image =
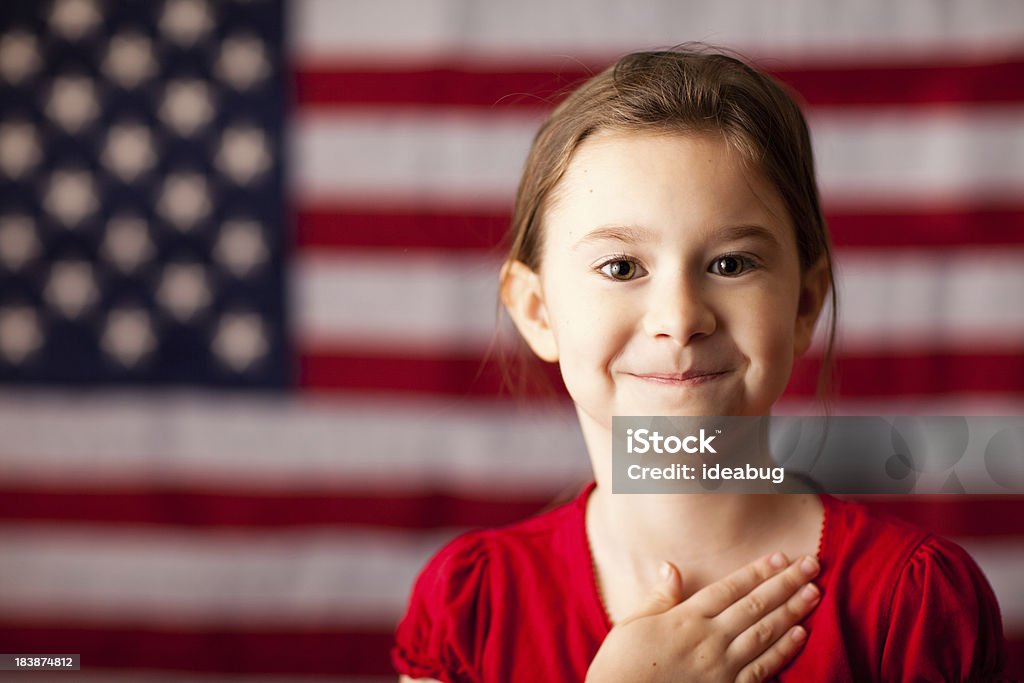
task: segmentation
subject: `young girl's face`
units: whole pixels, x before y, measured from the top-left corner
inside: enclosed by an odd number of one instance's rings
[[[826,285],[820,267],[802,276],[793,228],[781,198],[768,182],[743,164],[740,157],[720,136],[640,133],[601,132],[586,140],[578,149],[547,210],[540,273],[533,274],[536,300],[531,310],[533,330],[524,333],[540,356],[559,361],[564,381],[580,412],[609,427],[613,415],[766,415],[787,384],[794,357],[807,348]]]

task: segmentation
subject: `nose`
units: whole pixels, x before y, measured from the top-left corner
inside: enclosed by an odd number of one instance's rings
[[[643,323],[645,332],[652,337],[671,339],[683,346],[695,339],[712,334],[717,327],[717,319],[707,293],[696,279],[681,272],[678,277],[666,278],[656,286],[649,289]]]

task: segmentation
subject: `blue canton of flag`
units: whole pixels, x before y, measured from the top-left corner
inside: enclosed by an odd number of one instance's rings
[[[281,387],[288,381],[283,286],[283,216],[281,155],[283,110],[281,2],[115,2],[103,7],[80,0],[5,3],[0,15],[0,382],[77,384],[138,383]]]

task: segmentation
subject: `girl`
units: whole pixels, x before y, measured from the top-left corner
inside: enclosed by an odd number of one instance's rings
[[[540,359],[557,363],[578,415],[596,479],[574,502],[510,527],[464,534],[438,553],[418,577],[392,656],[403,680],[480,681],[757,681],[990,680],[1001,663],[1001,623],[993,594],[976,565],[958,546],[916,529],[873,517],[858,505],[816,495],[611,495],[611,427],[613,415],[767,415],[787,384],[794,359],[808,348],[824,300],[834,292],[829,240],[819,204],[808,131],[800,110],[779,83],[728,56],[679,49],[629,55],[582,86],[554,111],[534,140],[517,195],[510,254],[501,274],[502,301],[528,345]]]

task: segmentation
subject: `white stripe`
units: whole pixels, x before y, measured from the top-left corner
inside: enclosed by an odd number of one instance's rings
[[[421,492],[427,490],[466,492],[476,497],[514,492],[544,495],[589,477],[590,468],[576,419],[568,405],[528,410],[505,405],[454,400],[415,401],[377,400],[360,395],[336,400],[293,400],[195,394],[144,398],[135,395],[80,397],[52,393],[0,395],[0,470],[5,484],[57,485],[61,488],[132,487],[142,484],[224,491],[285,491],[292,495],[304,492],[361,491]]]
[[[292,133],[291,189],[301,203],[378,201],[383,207],[400,203],[416,205],[449,204],[468,207],[488,203],[511,207],[522,166],[541,117],[535,113],[452,110],[411,112],[407,109],[353,109],[311,112],[298,117]],[[820,108],[809,113],[820,186],[826,203],[882,202],[907,207],[963,200],[1020,202],[1020,187],[1024,185],[1024,108],[1004,106],[956,107],[912,109],[858,108],[856,112]]]
[[[333,531],[181,532],[165,529],[75,528],[25,524],[0,527],[0,594],[6,620],[58,620],[62,623],[119,624],[201,627],[288,628],[297,626],[391,628],[403,612],[410,588],[419,568],[455,531],[431,535],[377,531],[362,533]],[[997,596],[1007,632],[1024,629],[1024,593],[1021,589],[1024,548],[1010,541],[972,541],[965,544],[987,576]]]
[[[827,405],[829,415],[878,416],[1008,416],[1024,414],[1024,398],[1004,395],[966,394],[958,395],[954,394],[935,397],[921,396],[906,396],[881,400],[838,398]],[[772,415],[826,415],[826,406],[819,400],[785,398],[773,405]]]
[[[576,415],[569,405],[539,406],[530,411],[516,404],[436,400],[375,400],[359,394],[323,402],[184,394],[171,397],[95,396],[84,402],[79,396],[47,391],[34,394],[0,394],[0,469],[3,485],[66,490],[127,490],[168,489],[296,495],[359,492],[416,495],[426,492],[462,493],[476,499],[492,496],[535,498],[552,495],[592,477]],[[830,411],[835,415],[1024,415],[1024,398],[968,396],[880,402],[837,402]],[[812,415],[822,413],[822,405],[809,401],[782,401],[774,407],[777,414]],[[957,473],[966,485],[987,481],[976,458],[958,465]]]
[[[51,525],[0,525],[0,592],[5,620],[84,622],[106,624],[154,623],[166,627],[204,627],[285,628],[311,625],[390,629],[401,615],[417,571],[440,546],[455,535],[455,531],[412,534],[377,529],[362,532],[329,530],[273,531],[177,531],[166,528],[63,528]]]
[[[492,257],[434,253],[418,255],[362,251],[309,255],[299,260],[292,287],[300,339],[308,339],[313,347],[328,350],[441,348],[484,351],[495,338],[498,264]],[[1018,349],[1024,333],[1024,307],[1017,305],[1024,294],[1024,249],[977,249],[951,250],[901,249],[841,252],[837,256],[841,351],[860,353],[912,350],[968,350],[977,352]]]
[[[347,58],[379,62],[459,55],[478,62],[489,59],[524,59],[550,62],[563,55],[580,58],[669,45],[692,40],[708,41],[748,52],[796,59],[814,55],[820,58],[870,60],[899,55],[947,55],[951,53],[1009,51],[1018,48],[1024,38],[1024,8],[1018,3],[997,0],[945,3],[917,0],[894,3],[882,0],[856,2],[800,0],[766,3],[755,0],[688,0],[648,0],[641,8],[619,0],[566,0],[559,2],[527,0],[512,3],[459,0],[392,0],[382,3],[371,0],[299,0],[290,15],[291,39],[299,60],[312,61]]]
[[[471,111],[424,111],[411,114],[406,110],[347,110],[345,114],[309,112],[296,116],[289,153],[293,155],[291,192],[302,201],[332,201],[377,199],[388,206],[396,200],[423,205],[454,203],[469,205],[507,203],[513,194],[532,139],[543,117],[536,113],[490,112],[483,116]]]
[[[1024,248],[972,248],[960,250],[935,250],[924,252],[913,249],[841,252],[837,257],[837,286],[839,298],[839,329],[840,351],[870,352],[894,349],[993,351],[1019,351],[1024,334],[1024,308],[1018,304],[1024,295]]]
[[[321,254],[308,252],[296,258],[291,285],[298,337],[302,344],[321,349],[369,348],[379,351],[413,349],[422,354],[429,349],[479,353],[495,342],[499,326],[498,289],[499,262],[490,257],[468,254],[434,252],[401,254],[396,251],[375,251],[361,250],[357,252]],[[507,342],[513,335],[505,334],[502,339]],[[502,310],[500,319],[508,316]]]
[[[915,110],[894,108],[851,109],[818,109],[810,112],[809,123],[822,197],[825,204],[887,203],[899,206],[943,204],[960,200],[977,202],[1006,199],[1019,202],[1024,181],[1024,108],[1010,106],[957,107]]]

